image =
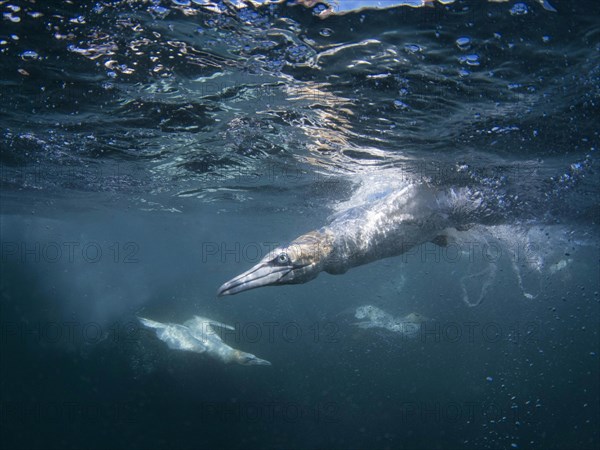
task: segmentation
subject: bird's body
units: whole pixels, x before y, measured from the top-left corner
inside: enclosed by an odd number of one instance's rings
[[[350,268],[404,253],[413,247],[433,240],[446,229],[454,225],[450,205],[445,194],[437,194],[432,190],[423,186],[409,185],[404,188],[393,192],[373,203],[353,208],[337,216],[324,230],[333,236],[332,251],[324,270],[329,273],[343,273]]]
[[[362,321],[354,324],[362,329],[378,328],[387,330],[391,332],[400,334],[404,336],[413,338],[417,336],[423,322],[426,322],[428,319],[417,313],[411,313],[403,317],[395,317],[379,308],[372,305],[364,305],[356,308],[354,316]]]
[[[254,355],[233,348],[224,343],[215,327],[233,330],[231,326],[205,318],[196,316],[182,324],[162,323],[139,317],[140,322],[145,326],[155,330],[157,337],[168,345],[172,349],[202,353],[226,363],[238,363],[244,365],[271,365],[268,361],[258,358]]]
[[[256,266],[221,286],[218,295],[228,295],[263,286],[272,285],[304,283],[316,277],[321,272],[344,274],[348,269],[381,259],[402,254],[414,247],[430,241],[442,245],[446,242],[446,236],[452,227],[464,228],[471,220],[474,214],[482,209],[480,199],[467,189],[437,191],[425,185],[409,184],[402,188],[395,190],[372,202],[351,208],[337,215],[328,225],[299,237],[286,246],[275,249],[263,258]]]

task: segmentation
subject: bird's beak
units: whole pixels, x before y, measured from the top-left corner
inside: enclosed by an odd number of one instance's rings
[[[241,292],[260,287],[278,284],[293,268],[293,266],[283,266],[273,265],[268,261],[259,263],[252,268],[222,285],[217,292],[217,296],[232,295]]]
[[[254,358],[245,363],[245,365],[266,365],[270,366],[271,364],[269,361],[261,359],[257,357],[254,357]]]

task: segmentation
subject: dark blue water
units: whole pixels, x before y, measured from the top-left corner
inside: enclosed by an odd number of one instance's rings
[[[600,348],[599,199],[600,9],[596,1],[444,2],[343,1],[330,6],[312,2],[150,1],[0,2],[0,437],[3,448],[221,448],[596,449],[600,444]],[[446,248],[427,244],[401,256],[371,263],[337,276],[325,274],[306,284],[265,288],[217,299],[218,286],[257,263],[269,250],[327,222],[329,216],[362,204],[365,208],[409,182],[442,190],[466,188],[476,193],[484,211],[457,244]],[[137,322],[138,316],[180,324],[198,314],[235,326],[222,337],[228,344],[272,362],[271,366],[227,365],[203,355],[173,351]],[[399,318],[413,312],[427,318],[416,337],[355,325],[355,308],[371,304]]]

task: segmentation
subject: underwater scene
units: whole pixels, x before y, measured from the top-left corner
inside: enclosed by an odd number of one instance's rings
[[[597,0],[90,0],[0,0],[0,447],[8,449],[596,449],[600,448],[600,5]]]

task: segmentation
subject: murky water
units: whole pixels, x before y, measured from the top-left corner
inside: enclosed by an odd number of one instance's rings
[[[528,448],[597,448],[599,440],[598,337],[600,319],[598,129],[600,90],[600,11],[595,2],[343,1],[330,5],[314,2],[165,1],[0,2],[0,211],[1,269],[0,438],[7,448]],[[255,264],[272,249],[341,216],[350,218],[410,184],[425,185],[438,192],[471,192],[478,211],[443,247],[428,243],[402,255],[351,269],[343,275],[322,274],[307,284],[262,288],[217,300],[217,287]],[[139,316],[162,322],[183,323],[196,314],[233,326],[221,336],[226,344],[270,361],[272,366],[227,365],[204,355],[171,350],[136,320]],[[419,316],[417,336],[375,326],[357,326],[357,308],[371,304],[402,325]]]

